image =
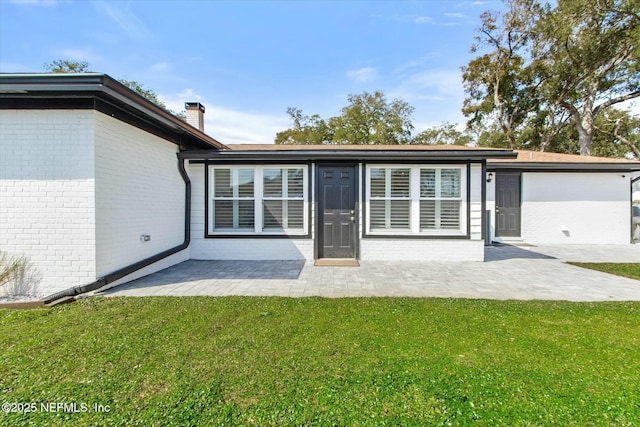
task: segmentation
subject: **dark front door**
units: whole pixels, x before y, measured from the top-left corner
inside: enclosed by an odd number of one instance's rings
[[[520,195],[521,181],[521,174],[506,174],[496,173],[496,237],[521,237],[521,199]]]
[[[319,258],[355,258],[356,234],[356,215],[355,196],[356,168],[352,165],[347,166],[318,166],[318,252]]]

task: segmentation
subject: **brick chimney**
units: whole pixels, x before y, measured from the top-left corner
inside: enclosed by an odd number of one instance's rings
[[[187,120],[186,120],[188,124],[198,129],[204,133],[204,117],[205,107],[201,103],[197,102],[186,102],[185,105]]]

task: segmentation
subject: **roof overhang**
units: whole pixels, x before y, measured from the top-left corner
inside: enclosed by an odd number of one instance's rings
[[[82,105],[86,108],[88,104],[79,101],[93,101],[93,108],[97,109],[101,106],[108,111],[117,110],[132,116],[146,124],[172,134],[179,143],[186,148],[211,149],[226,149],[226,146],[176,117],[117,81],[106,74],[94,73],[62,74],[51,73],[47,74],[0,74],[0,109],[21,108],[37,109],[39,105],[49,108],[71,108],[75,105]]]
[[[281,161],[396,161],[408,162],[413,161],[419,162],[428,161],[453,161],[464,162],[469,161],[480,162],[490,158],[502,158],[511,159],[517,156],[512,150],[471,150],[467,149],[461,150],[450,149],[444,150],[370,150],[353,148],[334,150],[327,149],[319,150],[250,150],[244,151],[235,149],[227,151],[197,150],[191,150],[180,153],[180,158],[197,161],[217,162],[228,161],[251,162],[268,161],[272,162]]]

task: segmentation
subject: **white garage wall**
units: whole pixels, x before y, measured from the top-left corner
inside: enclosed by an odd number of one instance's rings
[[[84,110],[0,110],[0,250],[14,254],[28,256],[38,269],[42,277],[39,294],[43,296],[95,280],[95,232],[93,112]]]
[[[553,243],[630,244],[630,175],[626,173],[523,173],[522,182],[522,236],[525,242],[538,243]]]
[[[178,170],[177,145],[99,112],[94,112],[95,118],[96,196],[96,273],[99,277],[181,244],[184,240],[185,184]],[[171,258],[171,262],[160,262],[144,271],[148,274],[189,258],[189,250]],[[141,235],[150,235],[150,241],[141,241]]]

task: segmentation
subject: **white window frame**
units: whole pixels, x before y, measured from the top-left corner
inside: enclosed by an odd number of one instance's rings
[[[467,186],[467,182],[469,178],[467,172],[467,164],[371,164],[366,166],[366,192],[365,196],[366,216],[366,231],[367,235],[376,236],[450,236],[466,236],[468,219],[467,208],[468,201]],[[454,200],[461,200],[460,213],[460,225],[459,229],[452,229],[420,230],[420,202],[423,198],[420,197],[420,169],[460,169],[461,184],[461,194],[460,199],[456,198]],[[371,209],[371,169],[375,168],[384,168],[397,169],[406,168],[410,169],[410,195],[411,203],[410,222],[411,230],[394,229],[380,230],[372,230],[370,217]]]
[[[217,235],[234,235],[279,236],[283,235],[300,236],[308,235],[309,225],[309,202],[308,165],[290,164],[275,164],[273,165],[208,165],[208,194],[206,195],[208,207],[207,230],[207,236],[214,237]],[[303,229],[263,230],[263,219],[264,183],[263,178],[265,169],[294,169],[298,168],[303,168]],[[254,199],[244,198],[238,200],[254,200],[254,229],[224,229],[216,230],[214,227],[214,195],[215,186],[214,177],[216,169],[229,169],[233,170],[242,169],[253,169],[254,175]],[[297,198],[268,198],[265,200],[300,200]],[[237,174],[237,172],[232,172],[232,174]]]
[[[444,166],[432,166],[424,165],[419,168],[419,180],[421,170],[432,170],[436,171],[435,178],[435,193],[434,197],[422,197],[421,194],[420,188],[418,189],[419,193],[419,201],[432,201],[436,202],[441,201],[456,201],[460,202],[460,228],[462,225],[463,217],[466,217],[466,211],[463,210],[465,201],[464,196],[465,196],[464,192],[466,188],[466,182],[464,182],[463,175],[466,170],[466,167],[464,171],[461,167]],[[442,170],[458,170],[460,173],[460,196],[456,197],[442,197]],[[444,229],[437,227],[439,228],[420,230],[421,233],[438,234],[449,231],[457,233],[461,229]],[[439,223],[441,219],[438,213],[438,204],[436,204],[436,215],[435,220],[437,225],[441,225]],[[417,219],[420,223],[420,218]],[[463,188],[463,182],[465,185]]]
[[[408,229],[395,228],[391,228],[391,220],[390,216],[391,208],[391,203],[385,203],[385,224],[386,228],[381,230],[379,229],[374,230],[374,233],[394,234],[410,232],[412,229],[413,221],[411,209],[411,188],[413,180],[412,169],[409,167],[401,165],[385,166],[371,166],[368,170],[367,180],[368,184],[368,193],[367,197],[368,205],[368,227],[371,228],[370,224],[371,200],[388,202],[397,201],[409,201],[410,205],[409,210],[409,225]],[[392,174],[388,171],[401,169],[409,170],[409,197],[395,197],[391,195],[391,182]],[[382,169],[386,170],[385,175],[385,194],[383,197],[377,196],[375,197],[371,196],[371,169]]]

